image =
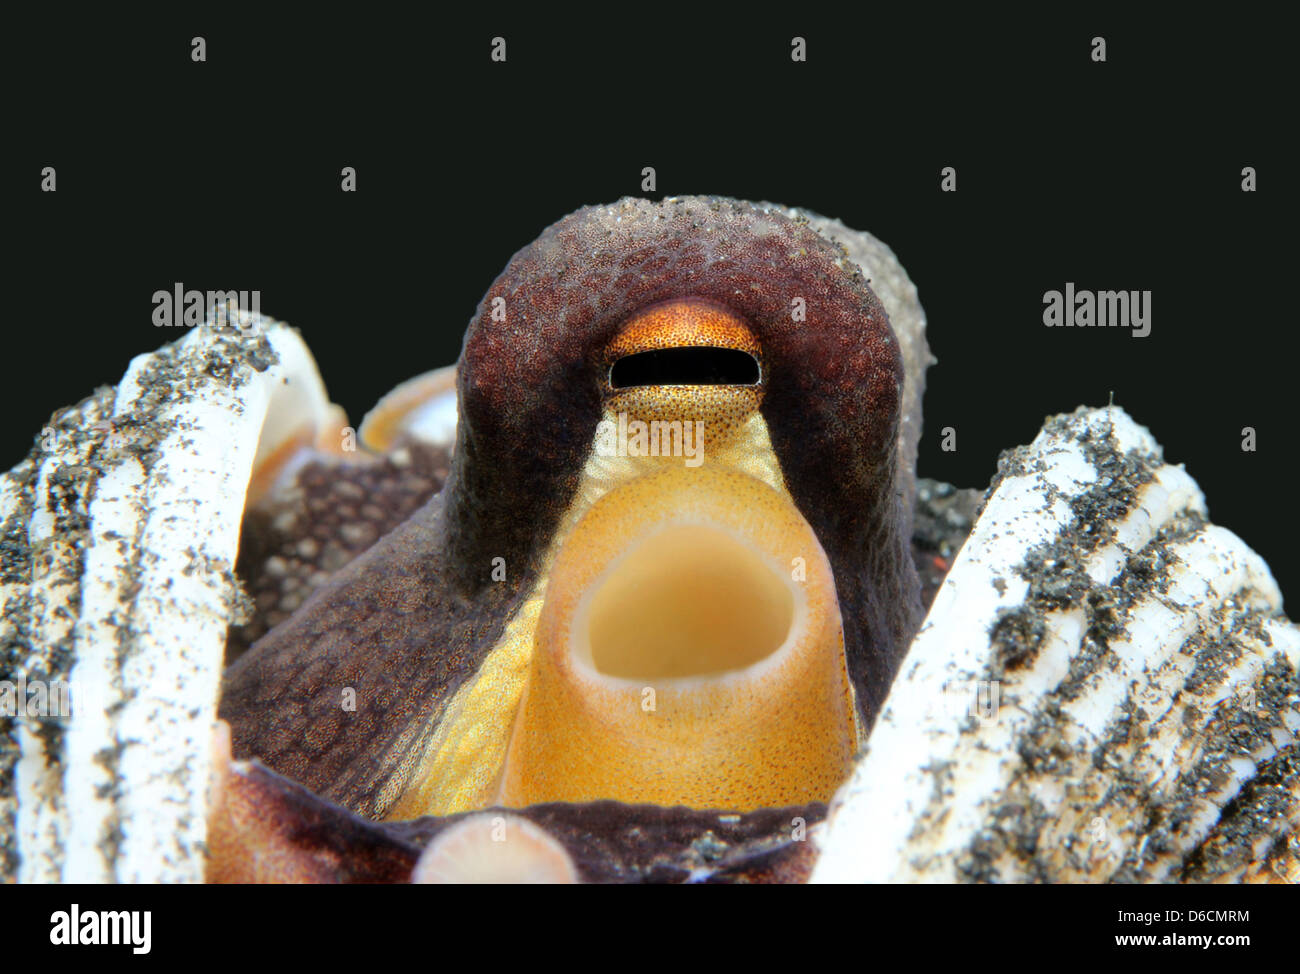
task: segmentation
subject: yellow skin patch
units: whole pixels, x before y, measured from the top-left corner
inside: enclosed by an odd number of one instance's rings
[[[547,800],[611,799],[742,809],[828,799],[847,773],[859,732],[844,660],[836,593],[824,552],[790,498],[760,412],[764,385],[660,385],[605,389],[604,431],[626,429],[631,422],[703,423],[703,463],[688,464],[682,455],[649,456],[606,448],[599,436],[545,557],[535,586],[477,672],[443,706],[410,783],[388,813],[390,820],[451,814],[496,804],[521,805]],[[654,711],[644,710],[648,683],[600,673],[587,662],[572,666],[570,625],[583,597],[604,589],[606,605],[595,612],[597,653],[617,654],[618,615],[639,616],[644,631],[655,610],[614,593],[621,581],[603,575],[641,539],[643,549],[628,570],[661,580],[660,598],[675,597],[678,630],[660,632],[665,640],[697,639],[695,656],[713,654],[730,672],[654,678]],[[606,352],[607,361],[652,348],[713,344],[762,356],[748,328],[727,312],[691,300],[655,306],[630,321]],[[788,611],[767,607],[766,624],[747,619],[748,636],[764,645],[736,647],[725,631],[727,613],[753,615],[755,592],[780,601],[788,591]],[[714,566],[708,598],[692,599],[701,576],[662,570],[674,562]],[[702,527],[694,541],[663,531],[682,522]],[[727,588],[728,574],[748,581]]]
[[[506,806],[615,797],[630,802],[741,810],[828,800],[848,772],[856,741],[856,720],[842,645],[842,630],[830,566],[810,528],[786,496],[735,470],[690,470],[678,468],[633,481],[606,496],[583,517],[553,566],[522,707],[518,715],[499,798]]]

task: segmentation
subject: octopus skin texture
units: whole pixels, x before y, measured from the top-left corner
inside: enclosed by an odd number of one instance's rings
[[[412,869],[412,838],[484,809],[514,808],[568,842],[581,878],[645,878],[685,870],[683,853],[585,856],[573,822],[644,823],[722,815],[729,822],[816,820],[844,778],[882,703],[922,611],[910,541],[917,410],[904,410],[905,384],[914,383],[885,309],[843,248],[788,211],[709,196],[588,207],[562,219],[516,255],[486,293],[467,331],[456,373],[457,434],[440,490],[315,589],[295,611],[237,656],[225,672],[220,705],[234,760],[258,762],[236,775],[224,761],[210,878],[391,879]],[[349,824],[334,835],[362,836],[322,857],[318,842],[295,846],[292,823],[312,817]],[[804,851],[780,842],[784,878]],[[300,863],[259,874],[250,861]],[[357,865],[380,856],[383,869]]]

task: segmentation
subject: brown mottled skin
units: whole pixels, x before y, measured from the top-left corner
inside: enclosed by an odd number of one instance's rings
[[[820,803],[727,816],[701,810],[601,801],[583,804],[548,803],[510,812],[530,819],[560,842],[572,857],[581,881],[588,883],[681,883],[689,880],[713,883],[806,882],[815,852],[806,830],[825,818],[826,806]],[[422,849],[442,831],[471,813],[403,822],[372,822],[320,799],[306,789],[255,764],[228,769],[219,792],[219,809],[209,833],[208,881],[220,883],[407,883]],[[804,823],[795,839],[796,818]]]
[[[885,311],[844,253],[806,225],[743,203],[713,197],[658,202],[630,199],[577,211],[516,255],[485,296],[467,332],[458,370],[460,419],[453,465],[444,491],[314,593],[298,612],[261,639],[227,671],[219,714],[232,726],[235,757],[252,757],[362,816],[381,817],[404,783],[442,702],[476,669],[530,589],[559,518],[571,500],[600,418],[601,352],[630,314],[656,301],[692,295],[721,303],[744,317],[761,344],[769,378],[762,413],[793,499],[818,536],[832,564],[841,606],[847,657],[860,708],[868,725],[882,702],[919,613],[918,585],[906,537],[910,497],[899,496],[895,476],[902,364]],[[490,580],[495,557],[506,559],[507,581]],[[344,687],[356,689],[355,713],[339,706]],[[791,320],[794,297],[806,300],[807,321]],[[505,298],[506,321],[491,321],[492,300]]]
[[[441,488],[449,468],[449,450],[420,443],[401,443],[401,463],[390,455],[344,464],[333,458],[314,460],[298,470],[293,480],[294,489],[269,498],[244,514],[236,572],[258,610],[245,625],[231,627],[227,637],[226,660],[232,662],[268,631],[289,617],[311,591],[422,507]]]

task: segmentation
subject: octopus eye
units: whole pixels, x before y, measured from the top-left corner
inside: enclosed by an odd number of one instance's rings
[[[614,390],[640,386],[669,385],[755,385],[759,383],[761,372],[757,357],[744,351],[711,346],[688,346],[675,348],[657,349],[631,354],[617,360],[610,368],[609,383]]]
[[[764,396],[768,376],[763,351],[754,331],[738,312],[714,301],[688,295],[644,306],[629,317],[603,350],[600,377],[603,402],[610,417],[622,414],[646,422],[697,421],[705,425],[711,446],[717,449],[742,432],[748,419],[756,416]]]
[[[628,319],[605,351],[605,391],[607,396],[638,387],[684,386],[739,386],[761,391],[764,375],[759,341],[744,320],[729,308],[698,298],[688,297],[669,300],[644,308]]]

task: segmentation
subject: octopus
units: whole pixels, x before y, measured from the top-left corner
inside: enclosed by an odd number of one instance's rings
[[[804,211],[703,196],[588,207],[562,219],[511,259],[470,320],[459,361],[403,381],[353,429],[329,399],[303,338],[289,326],[236,308],[132,364],[121,382],[55,414],[29,457],[0,479],[0,649],[17,682],[0,680],[0,880],[284,882],[1295,882],[1300,875],[1300,637],[1267,564],[1237,535],[1211,522],[1204,492],[1148,431],[1114,403],[1048,417],[1033,442],[1004,452],[985,492],[915,478],[927,349],[917,293],[891,253],[873,238]],[[44,719],[41,694],[65,680],[104,694],[63,721]]]
[[[681,198],[584,208],[556,223],[513,258],[479,303],[456,366],[402,386],[367,419],[367,440],[388,462],[267,458],[254,477],[263,490],[292,481],[304,515],[281,520],[277,539],[269,518],[247,517],[241,566],[258,574],[283,619],[232,648],[221,691],[217,798],[211,827],[209,879],[342,881],[541,876],[547,880],[689,878],[694,859],[711,862],[710,878],[801,878],[810,864],[798,825],[820,819],[864,742],[922,614],[921,591],[910,542],[924,337],[901,342],[859,265],[799,212],[717,198]],[[323,574],[300,605],[275,588],[288,574],[274,545],[319,554],[310,530],[333,524],[340,494],[373,514],[354,558]],[[403,426],[449,397],[454,375],[455,447],[420,463],[414,486]],[[247,774],[231,774],[230,759],[255,762]]]

